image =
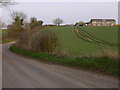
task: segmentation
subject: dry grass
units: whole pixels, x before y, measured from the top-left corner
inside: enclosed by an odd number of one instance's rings
[[[101,52],[90,55],[90,57],[100,57],[105,56],[112,59],[113,60],[118,60],[120,57],[117,51],[112,50],[109,46],[108,48],[101,48]],[[88,54],[88,56],[89,56],[89,55]]]
[[[62,48],[58,50],[55,54],[58,58],[70,57],[69,53],[64,49]]]
[[[114,60],[117,60],[119,57],[118,52],[116,52],[110,49],[103,49],[102,51],[103,55],[104,55]]]

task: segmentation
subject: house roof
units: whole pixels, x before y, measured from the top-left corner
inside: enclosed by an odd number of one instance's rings
[[[115,19],[91,19],[91,21],[115,21]]]

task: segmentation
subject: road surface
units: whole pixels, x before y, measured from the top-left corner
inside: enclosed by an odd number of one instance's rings
[[[79,70],[63,66],[51,64],[49,63],[43,63],[37,60],[36,60],[18,55],[10,51],[9,51],[8,47],[12,44],[4,44],[2,48],[3,52],[2,53],[2,61],[3,65],[2,72],[2,87],[5,88],[117,88],[118,86],[118,79],[114,77],[105,75],[101,75],[96,73],[90,72],[89,71]]]

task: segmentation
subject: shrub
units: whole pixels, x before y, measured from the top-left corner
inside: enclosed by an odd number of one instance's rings
[[[29,45],[30,40],[30,36],[31,36],[30,32],[26,31],[25,31],[21,33],[18,39],[17,43],[16,43],[19,48],[30,50],[30,43]]]
[[[55,55],[59,58],[62,58],[70,56],[69,55],[69,54],[65,49],[61,48],[59,50],[58,49],[56,53],[55,51]]]
[[[38,52],[52,53],[56,48],[58,44],[58,38],[56,34],[54,32],[50,31],[43,31],[39,33],[34,35],[32,38],[32,45],[33,51]]]

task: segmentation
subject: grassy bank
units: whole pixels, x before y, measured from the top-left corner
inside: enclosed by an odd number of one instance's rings
[[[87,70],[91,70],[104,73],[113,75],[117,75],[120,74],[119,72],[118,74],[118,60],[113,60],[107,57],[89,57],[73,58],[66,57],[62,58],[59,58],[55,55],[43,53],[40,53],[29,51],[24,50],[19,48],[15,45],[12,45],[10,48],[10,50],[19,54],[31,57],[37,59],[41,61],[45,61],[54,63],[58,64],[65,65],[73,67],[87,69]]]

